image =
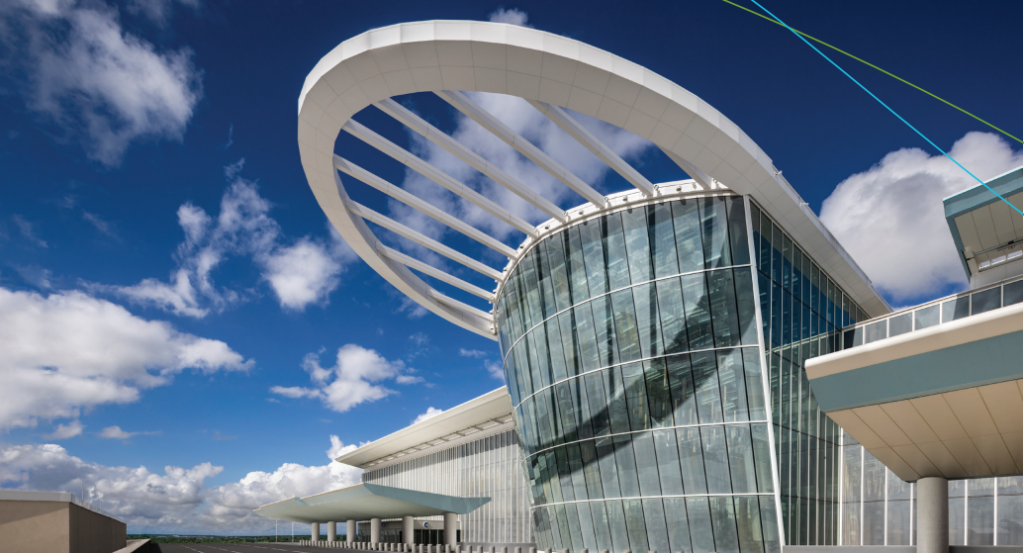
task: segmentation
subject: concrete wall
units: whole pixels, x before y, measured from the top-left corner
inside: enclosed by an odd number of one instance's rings
[[[111,553],[126,546],[126,524],[68,502],[47,501],[0,500],[0,539],[4,551],[13,551],[29,553]]]
[[[35,501],[0,501],[0,536],[5,550],[32,553],[70,553],[69,502]]]

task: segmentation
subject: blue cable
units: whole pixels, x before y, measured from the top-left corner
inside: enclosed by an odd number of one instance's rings
[[[750,1],[769,15],[777,22],[785,27],[806,44],[814,50],[845,75],[879,103],[937,150],[995,195],[1012,209],[1022,215],[1024,215],[1022,211],[1012,204],[1005,198],[968,170],[901,116],[842,68],[830,58],[807,40],[755,0]]]

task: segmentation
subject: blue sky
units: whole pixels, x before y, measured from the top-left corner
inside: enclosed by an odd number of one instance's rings
[[[700,96],[735,122],[764,149],[896,307],[950,293],[965,285],[941,216],[940,198],[971,185],[968,179],[787,31],[717,0],[669,3],[287,2],[13,0],[0,5],[0,351],[0,483],[5,488],[75,491],[129,521],[129,531],[266,532],[274,526],[246,514],[254,506],[296,494],[304,495],[358,480],[358,471],[328,465],[326,455],[397,430],[431,409],[446,409],[501,385],[497,345],[414,308],[336,239],[305,182],[296,145],[297,97],[307,72],[335,45],[368,29],[408,20],[499,18],[581,40],[648,67]],[[1006,3],[866,2],[851,4],[792,1],[765,5],[793,26],[865,58],[1021,136],[1021,6]],[[837,58],[839,63],[979,176],[990,177],[1021,164],[1020,144],[874,70]],[[478,98],[605,193],[625,188],[623,181],[516,103],[500,97]],[[686,177],[640,138],[580,117],[654,183]],[[422,191],[425,185],[382,156],[345,135],[336,150],[394,183]],[[371,107],[355,119],[455,173],[462,169]],[[479,134],[435,97],[403,98],[403,104],[469,144]],[[367,193],[359,200],[434,233],[436,229]]]

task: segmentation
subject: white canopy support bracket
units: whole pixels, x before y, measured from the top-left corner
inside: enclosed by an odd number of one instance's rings
[[[342,129],[359,139],[426,177],[520,231],[530,236],[535,236],[537,232],[535,227],[523,219],[513,214],[503,207],[424,161],[357,122],[353,120],[348,120]]]
[[[410,228],[354,201],[349,200],[345,205],[347,209],[356,215],[374,223],[414,242],[447,257],[497,281],[502,277],[500,272]]]
[[[714,179],[699,169],[687,160],[672,152],[662,148],[661,150],[675,163],[695,180],[708,190],[712,190],[715,188]]]
[[[488,313],[443,294],[437,290],[431,289],[428,295],[434,300],[445,304],[477,317],[486,321],[491,321],[492,317],[490,313]]]
[[[482,232],[399,187],[392,184],[372,173],[339,156],[334,155],[334,164],[337,169],[392,197],[421,212],[509,258],[514,258],[516,254],[515,250],[496,239]]]
[[[376,246],[377,252],[387,257],[405,265],[410,268],[421,272],[479,297],[493,303],[495,299],[494,294],[476,286],[451,275],[443,271],[382,244],[378,242]]]
[[[606,199],[603,195],[523,137],[518,134],[490,113],[474,102],[461,91],[434,91],[441,98],[506,143],[517,151],[579,194],[598,208],[604,208]]]
[[[594,154],[625,179],[649,197],[654,194],[654,185],[579,123],[560,107],[537,101],[528,100],[531,105],[540,111],[552,121]]]
[[[424,120],[392,99],[386,99],[373,104],[378,108],[398,121],[442,148],[462,161],[490,178],[503,187],[522,198],[549,216],[563,222],[567,221],[567,214],[557,206],[500,168],[490,163],[481,156]]]

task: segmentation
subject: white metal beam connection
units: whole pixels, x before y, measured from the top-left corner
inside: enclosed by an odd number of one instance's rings
[[[523,199],[556,221],[567,222],[567,213],[517,179],[395,101],[388,98],[372,104],[382,111]],[[608,206],[608,199],[603,195],[460,91],[434,91],[441,98],[601,210]],[[490,199],[354,120],[349,120],[342,126],[343,130],[529,236],[537,236],[537,228]],[[400,187],[395,185],[340,156],[334,155],[333,162],[335,169],[364,183],[510,259],[518,256],[515,249]],[[654,186],[561,108],[538,102],[529,102],[644,193],[654,194]],[[502,277],[501,272],[413,229],[349,199],[345,204],[347,210],[409,240],[497,281]],[[373,247],[380,256],[437,279],[492,303],[496,301],[495,294],[388,246],[377,240]],[[463,312],[489,320],[490,314],[431,289],[426,293],[431,299]]]

